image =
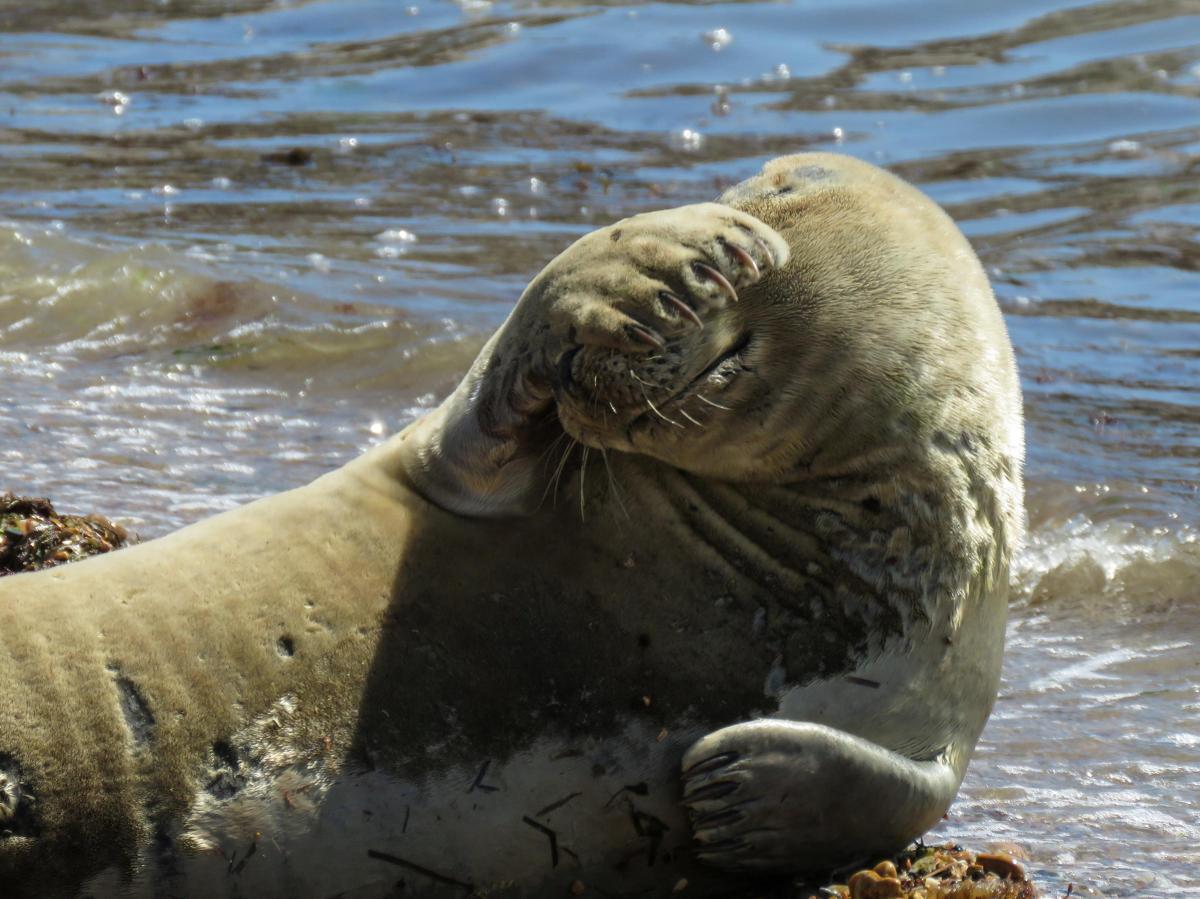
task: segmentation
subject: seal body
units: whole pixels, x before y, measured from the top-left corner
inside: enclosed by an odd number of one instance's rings
[[[1008,562],[1021,530],[1021,410],[1011,350],[985,278],[967,243],[936,205],[888,174],[841,156],[783,157],[714,203],[637,216],[580,239],[537,276],[455,393],[439,409],[374,451],[316,482],[104,558],[0,581],[0,832],[0,875],[21,895],[333,896],[560,896],[569,890],[719,893],[734,871],[784,872],[835,864],[899,846],[936,822],[952,800],[996,694],[1003,640]]]

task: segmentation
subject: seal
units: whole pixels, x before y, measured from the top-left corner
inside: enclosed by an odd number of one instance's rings
[[[964,238],[937,205],[890,174],[844,156],[807,154],[778,159],[713,202],[638,215],[580,238],[536,276],[454,393],[437,409],[366,455],[314,482],[111,555],[0,582],[0,876],[14,895],[347,896],[560,896],[569,891],[719,894],[737,872],[817,870],[899,847],[938,821],[954,797],[997,692],[1004,635],[1009,560],[1023,527],[1021,399],[1010,345],[984,273]]]

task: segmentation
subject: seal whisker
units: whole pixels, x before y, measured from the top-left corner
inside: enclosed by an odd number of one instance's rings
[[[607,473],[611,491],[616,499],[619,507],[627,520],[631,520],[631,517],[625,504],[619,487],[613,474],[606,450],[602,448],[600,451]]]
[[[648,406],[657,416],[673,426],[683,429],[685,429],[685,426],[671,419],[663,414],[648,397],[643,389],[642,391],[643,397]]]
[[[540,461],[544,472],[549,464],[549,460],[553,453],[561,444],[564,440],[569,439],[569,435],[563,430],[548,446],[541,454],[539,461]]]
[[[726,411],[733,411],[728,407],[717,403],[698,393],[694,394],[698,399],[707,404],[716,408]]]
[[[646,397],[646,402],[650,409],[660,418],[672,425],[681,429],[685,429],[685,426],[673,420],[666,416]]]
[[[682,407],[677,411],[684,417],[702,429],[707,427],[688,413]]]
[[[553,502],[556,506],[558,485],[570,454],[579,443],[572,438],[571,441],[564,450],[550,480],[547,484],[542,496],[540,502],[544,502],[545,498],[553,491]]]
[[[586,521],[585,504],[585,478],[590,448],[585,445],[582,455],[582,461],[580,469],[580,509],[581,521]]]
[[[554,488],[554,497],[556,503],[558,487],[560,483],[570,456],[576,448],[582,446],[577,440],[572,440],[572,444],[564,454],[562,463],[557,471]]]
[[[655,388],[656,386],[639,377],[634,371],[632,367],[627,369],[627,370],[633,380],[645,387]],[[657,389],[665,389],[660,387]]]
[[[649,398],[645,389],[647,387],[656,388],[669,393],[669,388],[654,385],[639,377],[630,366],[627,370],[633,380],[640,385],[640,391],[647,404],[654,412],[659,417],[677,427],[684,429],[685,426],[665,416],[653,403]]]

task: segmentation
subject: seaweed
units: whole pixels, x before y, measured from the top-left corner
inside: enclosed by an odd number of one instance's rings
[[[111,551],[136,541],[124,528],[99,515],[66,515],[58,513],[48,499],[15,496],[4,492],[0,497],[0,576],[43,569]]]
[[[915,845],[889,860],[881,861],[872,868],[854,871],[844,882],[825,886],[814,892],[805,889],[796,894],[804,899],[944,899],[1036,899],[1038,892],[1019,863],[1005,853],[975,853],[952,844],[940,846]]]

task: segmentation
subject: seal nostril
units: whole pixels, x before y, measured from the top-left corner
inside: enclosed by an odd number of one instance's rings
[[[563,390],[568,390],[574,385],[574,379],[572,371],[573,363],[581,347],[576,346],[565,353],[560,358],[558,365],[558,387]]]

